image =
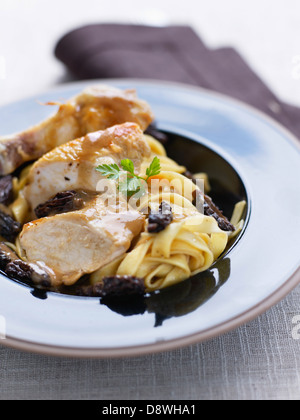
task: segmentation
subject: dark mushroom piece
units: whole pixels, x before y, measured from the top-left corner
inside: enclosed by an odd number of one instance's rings
[[[193,203],[196,207],[198,203],[202,203],[204,215],[213,217],[217,222],[220,229],[224,230],[225,231],[235,231],[235,227],[234,227],[223,213],[212,200],[208,195],[204,194],[199,190],[195,190],[194,193],[194,198]]]
[[[159,207],[159,211],[157,212],[150,212],[148,220],[148,232],[151,233],[158,233],[166,228],[173,220],[173,215],[171,206],[166,202],[162,201],[162,202]]]
[[[8,214],[1,210],[0,211],[0,235],[8,241],[10,242],[14,242],[17,236],[21,231],[21,224],[15,220]]]
[[[51,281],[49,274],[37,265],[35,264],[26,262],[20,259],[15,252],[4,243],[2,242],[0,245],[0,269],[10,278],[21,281],[26,283],[30,283],[41,286],[48,287],[51,285]]]
[[[218,223],[218,225],[222,230],[227,231],[235,231],[235,228],[230,222],[224,215],[222,211],[215,205],[210,197],[206,195],[204,195],[204,213],[205,215],[214,217]]]
[[[11,278],[22,281],[26,283],[32,283],[32,284],[44,287],[51,287],[51,279],[48,273],[41,268],[37,265],[32,263],[28,263],[20,259],[17,259],[9,263],[8,263],[5,269],[5,273]]]
[[[78,287],[76,294],[83,296],[94,297],[100,297],[106,300],[114,300],[125,299],[144,296],[145,290],[144,279],[139,278],[134,276],[124,275],[116,275],[114,276],[110,276],[104,277],[102,283],[98,283],[94,285]]]
[[[83,206],[83,202],[82,198],[78,197],[77,192],[72,190],[66,191],[58,193],[53,197],[45,202],[37,206],[34,211],[37,218],[41,218],[55,215],[56,214],[70,212],[68,211],[80,210]]]
[[[13,195],[14,197],[13,190],[13,178],[10,174],[1,178],[0,179],[0,203],[5,205],[9,205],[13,200]]]
[[[0,270],[5,271],[7,265],[12,262],[20,258],[18,258],[18,257],[12,249],[8,247],[5,243],[1,242],[0,245]]]
[[[144,279],[133,276],[125,275],[117,275],[103,278],[102,297],[107,298],[119,298],[133,296],[141,296],[145,294],[145,290]]]

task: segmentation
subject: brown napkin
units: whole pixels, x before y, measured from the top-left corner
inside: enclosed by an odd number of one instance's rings
[[[195,85],[231,96],[253,106],[274,118],[296,135],[300,140],[300,108],[286,104],[278,99],[267,86],[252,70],[238,53],[231,48],[208,49],[195,32],[189,26],[175,26],[159,27],[117,24],[95,24],[76,29],[68,33],[60,39],[55,48],[55,56],[63,62],[75,77],[79,79],[112,78],[133,78],[154,79],[179,82]]]

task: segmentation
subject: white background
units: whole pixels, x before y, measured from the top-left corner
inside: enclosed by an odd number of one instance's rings
[[[207,45],[212,47],[225,46],[233,46],[243,55],[250,65],[281,99],[296,105],[300,105],[300,0],[153,0],[149,2],[138,0],[0,0],[0,105],[43,91],[67,80],[64,66],[55,59],[53,52],[56,42],[66,32],[79,26],[90,23],[109,22],[167,24],[189,24],[196,30]]]

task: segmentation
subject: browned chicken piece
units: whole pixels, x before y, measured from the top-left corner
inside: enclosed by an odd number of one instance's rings
[[[48,274],[53,286],[72,285],[83,275],[93,272],[124,254],[129,248],[133,239],[140,233],[144,226],[144,216],[129,207],[127,201],[122,195],[116,194],[115,203],[107,201],[107,195],[97,191],[99,180],[104,180],[116,187],[115,181],[108,180],[95,170],[96,165],[114,163],[120,165],[120,161],[125,158],[131,159],[138,171],[144,159],[151,155],[151,151],[140,127],[134,123],[126,123],[108,128],[103,131],[94,132],[56,148],[38,160],[31,169],[28,183],[23,192],[33,212],[32,221],[24,225],[19,237],[22,250],[28,262],[45,270]],[[34,210],[36,215],[41,215],[39,219],[34,218]],[[57,210],[58,214],[50,213]]]
[[[99,180],[104,179],[102,175],[94,169],[99,165],[116,163],[120,165],[121,160],[127,158],[132,160],[136,171],[138,172],[144,159],[150,157],[151,151],[142,131],[137,124],[131,123],[126,123],[111,127],[105,130],[88,134],[85,136],[67,143],[58,147],[46,154],[35,163],[29,172],[28,184],[23,191],[25,197],[32,211],[39,205],[57,194],[57,193],[69,190],[84,190],[96,192]]]
[[[128,208],[127,202],[120,200],[114,207],[108,207],[100,195],[92,199],[82,210],[60,214],[36,220],[24,225],[20,238],[20,244],[26,256],[28,262],[40,267],[48,273],[52,286],[57,287],[61,285],[72,285],[83,275],[93,272],[124,254],[129,248],[133,239],[140,233],[144,225],[144,217],[137,211]]]
[[[21,165],[26,162],[36,160],[54,148],[69,141],[95,131],[102,130],[117,124],[121,124],[127,122],[135,122],[144,131],[153,120],[153,115],[149,106],[146,102],[138,99],[135,90],[122,90],[112,87],[108,87],[103,85],[88,88],[81,93],[62,104],[58,104],[59,108],[56,114],[38,125],[34,126],[23,132],[4,137],[0,137],[0,175],[10,174]]]

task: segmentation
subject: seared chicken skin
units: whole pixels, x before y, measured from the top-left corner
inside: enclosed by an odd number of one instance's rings
[[[120,165],[121,160],[127,158],[132,160],[137,171],[138,171],[144,159],[151,155],[151,151],[144,137],[143,133],[137,124],[131,123],[126,123],[111,127],[103,131],[90,133],[85,136],[67,143],[58,147],[46,154],[35,163],[31,169],[29,174],[28,183],[23,192],[26,199],[32,210],[49,199],[59,192],[70,190],[78,190],[97,191],[98,181],[104,177],[94,169],[99,165],[116,163]]]
[[[100,268],[125,253],[129,248],[133,239],[140,233],[144,226],[144,216],[139,212],[129,208],[127,202],[122,196],[118,197],[115,204],[108,203],[103,194],[97,191],[98,180],[105,180],[115,185],[115,181],[109,181],[94,169],[97,165],[107,163],[116,163],[120,166],[120,161],[125,158],[132,159],[137,172],[145,158],[149,158],[151,151],[139,126],[133,123],[126,123],[111,127],[103,131],[95,132],[60,146],[45,155],[34,164],[29,175],[29,182],[23,192],[32,210],[32,221],[24,225],[19,238],[22,250],[28,262],[33,263],[45,269],[49,275],[53,286],[74,284],[82,275],[90,273]],[[86,191],[91,198],[86,201],[81,209],[34,220],[34,209],[59,193],[67,190]]]
[[[58,214],[54,216],[39,219],[24,225],[20,238],[20,244],[28,261],[45,270],[51,280],[52,286],[57,287],[63,285],[72,285],[83,275],[93,272],[124,254],[129,248],[133,239],[140,233],[144,225],[144,218],[138,211],[127,209],[127,202],[120,201],[115,207],[109,207],[103,202],[102,197],[98,195],[84,209],[73,212]]]
[[[127,122],[133,122],[138,124],[143,132],[153,120],[153,115],[149,106],[146,102],[138,99],[134,90],[127,90],[123,91],[119,89],[100,85],[95,87],[88,88],[81,93],[60,106],[56,114],[51,117],[40,124],[20,133],[5,137],[0,137],[0,175],[10,174],[21,165],[26,162],[38,159],[46,153],[56,147],[69,141],[95,131],[103,130],[116,124],[121,124]]]

